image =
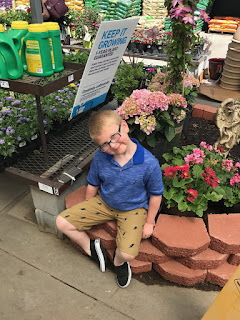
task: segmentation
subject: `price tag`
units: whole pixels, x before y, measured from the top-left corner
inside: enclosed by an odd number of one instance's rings
[[[51,194],[54,194],[53,189],[53,188],[49,186],[42,183],[38,182],[38,186],[40,190],[44,191]]]
[[[9,84],[8,81],[0,81],[0,86],[3,88],[9,88]]]
[[[74,79],[74,75],[72,74],[68,76],[68,82],[72,82]]]
[[[91,35],[87,32],[85,35],[85,36],[83,40],[86,41],[90,41],[91,39]]]

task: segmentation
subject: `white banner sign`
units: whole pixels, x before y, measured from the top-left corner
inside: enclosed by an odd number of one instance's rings
[[[128,19],[109,21],[103,21],[100,26],[94,44],[92,48],[86,65],[83,74],[74,103],[70,118],[70,119],[80,113],[96,106],[104,101],[123,55],[134,31],[139,18],[130,18]]]

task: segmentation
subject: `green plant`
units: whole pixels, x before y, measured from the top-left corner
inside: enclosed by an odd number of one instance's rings
[[[89,56],[89,52],[85,51],[81,52],[79,51],[75,53],[71,53],[67,55],[65,53],[63,56],[63,61],[66,62],[70,62],[82,64],[86,64]]]
[[[163,155],[166,162],[162,167],[163,175],[163,181],[165,189],[163,196],[165,202],[168,208],[176,206],[181,212],[186,211],[193,211],[197,216],[202,217],[203,212],[207,210],[209,201],[217,202],[223,200],[226,207],[231,207],[235,204],[240,202],[240,163],[238,162],[234,165],[232,160],[227,159],[220,153],[213,153],[211,145],[206,144],[206,142],[201,142],[199,149],[196,145],[188,145],[181,148],[173,147],[173,154],[167,153]]]
[[[12,22],[15,21],[26,21],[29,23],[31,23],[32,19],[31,14],[31,12],[28,8],[25,12],[25,10],[21,10],[9,9],[0,13],[0,24],[11,26]]]
[[[119,66],[115,75],[114,83],[111,90],[117,100],[124,100],[125,98],[130,96],[130,95],[133,91],[134,90],[139,88],[139,85],[144,76],[143,65],[144,65],[142,62],[138,63],[133,63],[131,64],[123,63],[119,65]]]

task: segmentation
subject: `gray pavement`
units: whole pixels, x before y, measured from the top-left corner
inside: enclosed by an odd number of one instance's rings
[[[34,211],[29,189],[27,185],[12,179],[4,173],[0,173],[0,320],[33,320],[37,319],[52,320],[72,320],[91,319],[106,320],[110,319],[125,320],[129,319],[144,320],[152,319],[161,320],[200,320],[219,292],[197,290],[193,288],[186,288],[174,286],[158,285],[146,285],[133,278],[129,287],[125,289],[118,288],[114,274],[111,270],[101,273],[95,264],[73,247],[68,240],[61,240],[51,234],[40,232],[35,222]]]

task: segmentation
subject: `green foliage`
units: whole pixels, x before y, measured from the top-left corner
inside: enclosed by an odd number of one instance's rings
[[[63,56],[63,61],[65,62],[69,62],[82,64],[86,64],[89,56],[89,52],[85,51],[83,51],[81,52],[79,51],[75,53],[65,54]]]
[[[124,100],[125,98],[130,96],[133,91],[134,90],[139,88],[139,83],[143,80],[144,74],[143,67],[143,63],[141,63],[131,64],[123,63],[125,64],[120,64],[115,75],[115,82],[112,87],[111,89],[114,95],[117,100]]]
[[[171,21],[172,29],[171,41],[168,42],[167,50],[168,58],[168,65],[171,71],[168,76],[168,80],[170,80],[170,92],[177,92],[182,93],[182,79],[183,75],[187,70],[191,70],[193,66],[192,60],[192,56],[189,52],[193,51],[196,40],[196,36],[193,31],[193,25],[189,23],[185,23],[178,18],[172,17]],[[185,7],[190,7],[193,13],[196,9],[197,1],[188,0],[184,0],[183,3]],[[171,14],[170,10],[173,9],[172,4],[172,0],[165,0],[165,6],[167,7],[169,16]]]
[[[238,181],[240,170],[240,165],[238,162],[235,166],[231,159],[225,159],[222,154],[211,151],[211,146],[201,143],[200,148],[194,145],[188,145],[181,148],[173,148],[173,152],[164,154],[163,158],[167,161],[161,168],[163,172],[164,194],[163,193],[164,200],[168,208],[177,206],[180,211],[190,211],[195,212],[197,216],[202,217],[204,211],[208,209],[209,201],[214,202],[223,201],[225,206],[230,207],[240,202],[240,183]],[[190,157],[195,154],[193,158]]]
[[[12,22],[15,21],[26,21],[30,24],[32,20],[31,13],[24,10],[21,10],[9,9],[0,13],[0,24],[11,26]]]

